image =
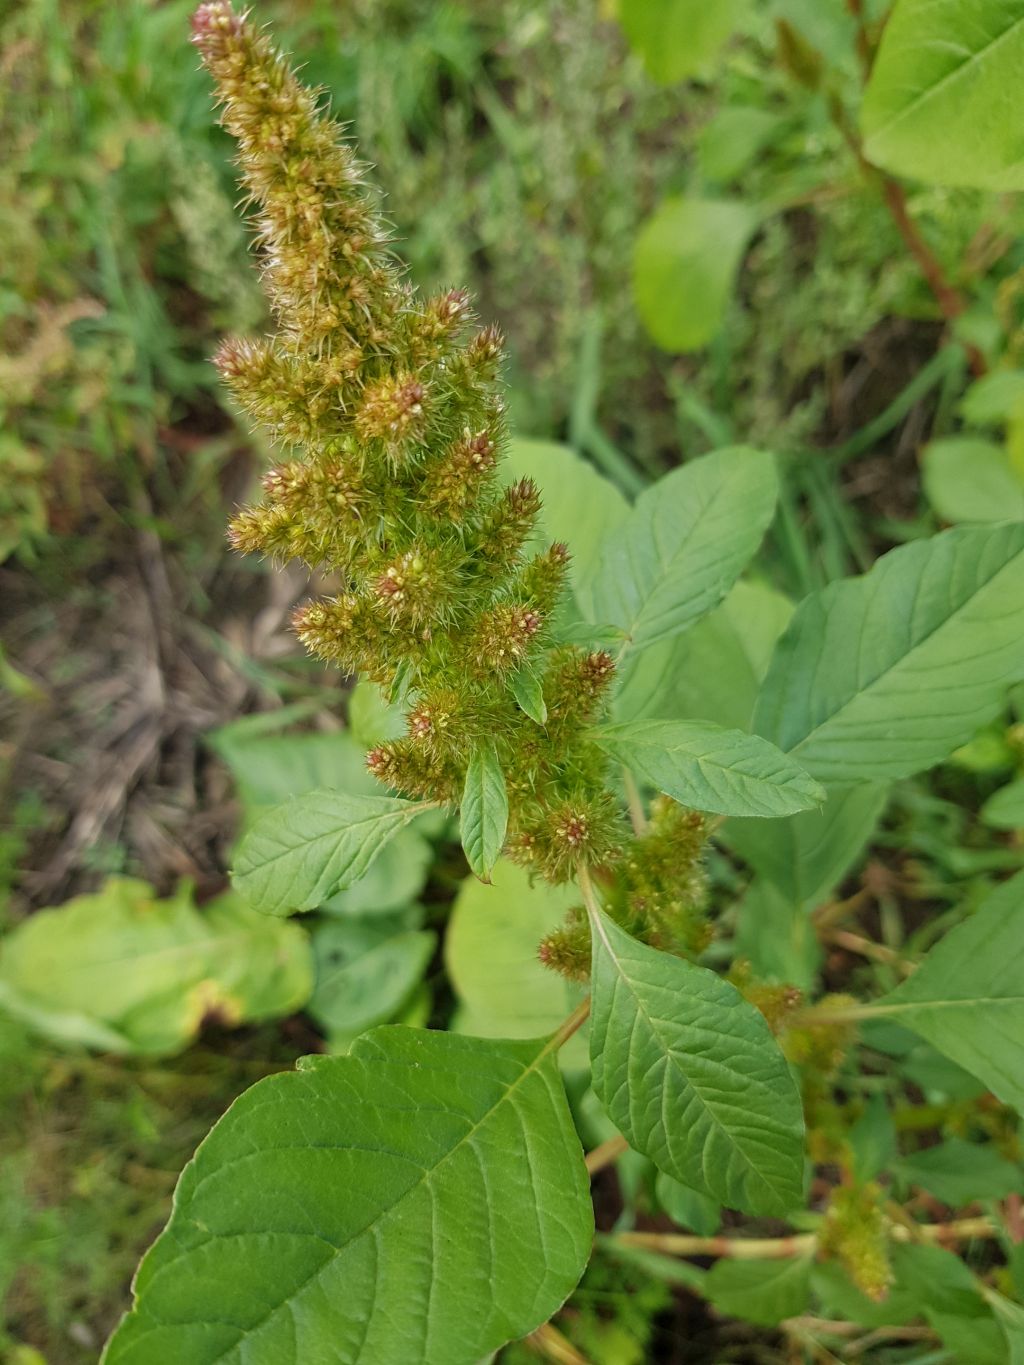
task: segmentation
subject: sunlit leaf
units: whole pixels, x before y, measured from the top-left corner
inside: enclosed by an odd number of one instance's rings
[[[359,1038],[347,1056],[310,1059],[304,1070],[263,1080],[239,1099],[207,1137],[180,1180],[170,1222],[142,1263],[135,1281],[135,1305],[108,1345],[104,1365],[305,1365],[321,1360],[358,1365],[468,1365],[548,1320],[574,1287],[590,1255],[593,1225],[584,1164],[552,1050],[543,1042],[492,1042],[387,1025]]]

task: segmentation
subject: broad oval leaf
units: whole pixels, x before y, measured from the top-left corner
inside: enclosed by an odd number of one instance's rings
[[[590,732],[593,740],[606,752],[663,793],[695,809],[727,815],[769,817],[786,816],[819,804],[825,799],[825,790],[806,771],[774,746],[757,736],[703,722],[650,720],[597,728]]]
[[[637,239],[634,256],[634,288],[638,311],[650,336],[659,347],[670,352],[692,352],[708,344],[719,331],[747,244],[758,223],[755,209],[738,201],[676,197],[665,200],[642,228]]]
[[[1024,371],[999,369],[991,371],[972,383],[966,391],[959,405],[960,413],[967,424],[975,426],[990,426],[1001,427],[1024,416]]]
[[[759,980],[793,985],[804,991],[811,991],[816,984],[823,957],[823,951],[813,922],[805,906],[793,900],[769,881],[759,877],[753,881],[735,907],[736,925],[733,952],[749,961]]]
[[[34,914],[6,936],[0,949],[0,1005],[58,1043],[93,1047],[112,1052],[163,1055],[180,1051],[196,1037],[205,1016],[216,1016],[223,1024],[234,1024],[287,1015],[304,1004],[313,988],[313,963],[307,936],[299,926],[276,923],[255,913],[230,893],[197,908],[188,888],[160,901],[146,882],[111,877],[97,893],[77,897],[62,906]]]
[[[861,111],[865,155],[875,164],[896,174],[944,185],[962,185],[999,190],[1024,189],[1024,135],[1008,94],[1019,86],[1024,60],[1024,14],[1017,0],[898,0],[884,30]]]
[[[592,579],[601,561],[608,536],[629,516],[629,504],[617,487],[571,448],[555,442],[517,438],[511,442],[502,465],[509,479],[531,478],[540,490],[542,501],[537,540],[542,545],[554,540],[566,542],[570,551],[569,577],[582,611],[587,614]]]
[[[309,708],[298,705],[276,711],[245,716],[220,728],[207,737],[207,743],[230,768],[241,801],[244,827],[249,828],[260,816],[312,791],[341,790],[354,795],[379,795],[382,788],[366,767],[365,751],[376,739],[364,746],[349,732],[295,732],[290,725],[309,716]]]
[[[937,763],[965,741],[1002,706],[1007,686],[1024,675],[1024,523],[983,528],[959,528],[889,551],[866,575],[834,583],[803,601],[776,649],[755,708],[754,729],[794,756],[823,783],[903,778]]]
[[[785,596],[761,584],[738,581],[721,604],[683,634],[632,655],[626,663],[614,700],[613,715],[617,721],[644,719],[702,719],[733,728],[748,729],[761,682],[776,643],[793,614],[794,606]]]
[[[668,84],[699,73],[705,69],[734,30],[747,7],[747,0],[718,0],[712,5],[703,0],[622,0],[619,9],[619,19],[632,47],[640,54],[651,76],[657,81]]]
[[[707,1298],[721,1313],[763,1326],[774,1327],[787,1318],[797,1317],[807,1310],[811,1295],[811,1257],[804,1255],[776,1260],[744,1261],[723,1257],[714,1264],[706,1277],[703,1287]]]
[[[980,816],[984,823],[994,828],[1003,829],[1024,829],[1024,777],[999,789],[983,805]]]
[[[1008,1365],[1024,1365],[1024,1306],[987,1287],[984,1296],[991,1308],[1004,1335],[1009,1352]]]
[[[1004,447],[992,441],[977,437],[951,437],[932,442],[925,449],[923,456],[923,487],[930,503],[940,517],[950,523],[991,523],[1024,518],[1024,483],[1014,470]]]
[[[362,915],[387,915],[407,905],[417,897],[422,890],[434,859],[434,848],[419,832],[426,818],[422,815],[388,839],[363,876],[334,893],[317,908],[325,915],[347,917]]]
[[[1024,927],[1024,873],[1019,873],[987,897],[979,910],[945,936],[909,979],[871,1008],[871,1012],[892,1016],[986,1084],[999,1099],[1024,1113]]]
[[[726,104],[702,129],[697,138],[696,145],[700,174],[704,180],[725,185],[738,178],[754,160],[758,153],[786,128],[786,116],[754,105]]]
[[[179,1181],[170,1222],[141,1265],[135,1281],[135,1304],[106,1349],[104,1365],[302,1365],[328,1360],[339,1365],[468,1365],[548,1320],[575,1286],[590,1254],[593,1225],[585,1168],[550,1042],[492,1042],[387,1025],[361,1037],[345,1057],[308,1059],[308,1069],[263,1080],[240,1097],[207,1137]]]
[[[745,447],[730,447],[698,458],[667,475],[641,495],[627,521],[608,539],[593,589],[593,618],[619,626],[638,649],[680,633],[720,603],[758,547],[773,516],[778,488],[774,462],[771,455]]]
[[[506,783],[493,742],[483,742],[474,747],[468,764],[461,806],[461,831],[463,847],[472,871],[483,879],[488,878],[501,852],[506,836],[509,809]]]
[[[636,942],[601,911],[591,917],[593,936],[591,1047],[594,1087],[609,1116],[630,1144],[668,1174],[692,1188],[707,1192],[729,1207],[759,1214],[784,1214],[801,1202],[803,1183],[803,1116],[797,1086],[763,1016],[718,974]]]
[[[905,1183],[918,1186],[952,1208],[960,1208],[977,1200],[997,1200],[1021,1191],[1024,1186],[1024,1174],[1019,1163],[1008,1160],[991,1143],[969,1142],[961,1138],[952,1137],[933,1146],[910,1154],[891,1163],[890,1170]]]
[[[574,885],[550,886],[504,858],[496,865],[490,885],[469,877],[464,880],[455,899],[444,940],[445,966],[459,1005],[455,1027],[484,1037],[529,1038],[553,1031],[578,1002],[577,988],[541,964],[536,951],[542,938],[562,923],[568,910],[579,903],[579,891]]]
[[[335,791],[316,791],[292,800],[264,814],[240,843],[233,872],[233,883],[253,908],[267,914],[284,915],[313,909],[363,876],[387,843],[404,826],[424,810],[424,805],[387,797],[357,796]]]
[[[721,1208],[716,1201],[659,1171],[656,1178],[656,1196],[661,1209],[678,1225],[702,1236],[710,1236],[718,1230],[721,1222]]]
[[[401,927],[409,917],[407,913],[389,918],[375,917],[363,920],[346,918],[325,921],[314,930],[313,943],[317,969],[316,986],[306,1010],[328,1032],[334,1050],[339,1050],[338,1042],[396,1017],[421,981],[436,945],[436,935],[430,931]]]
[[[752,868],[801,909],[812,909],[831,893],[858,860],[878,823],[888,798],[888,788],[880,783],[831,788],[823,806],[775,822],[756,819],[730,820],[718,836]]]

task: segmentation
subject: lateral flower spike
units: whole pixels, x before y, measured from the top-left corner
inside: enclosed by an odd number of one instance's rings
[[[609,657],[553,645],[550,624],[565,587],[569,556],[562,544],[540,552],[532,545],[540,509],[539,491],[529,479],[506,486],[500,466],[508,429],[501,386],[502,338],[494,327],[475,328],[468,295],[456,288],[422,300],[404,281],[364,171],[316,92],[305,88],[266,36],[225,0],[213,0],[193,15],[193,40],[217,86],[223,125],[237,142],[240,173],[253,205],[263,280],[277,326],[271,337],[226,340],[214,361],[237,402],[281,451],[280,463],[264,477],[262,501],[237,513],[228,534],[237,549],[319,566],[339,579],[338,595],[303,606],[293,624],[306,649],[348,673],[366,675],[408,706],[407,736],[374,748],[367,763],[380,780],[405,795],[457,803],[472,753],[485,741],[494,743],[510,796],[506,853],[553,881],[568,879],[582,856],[595,865],[614,861],[625,841],[619,808],[606,783],[606,761],[584,732],[602,714],[613,670]],[[524,667],[541,680],[549,724],[530,719],[514,699],[514,678]]]

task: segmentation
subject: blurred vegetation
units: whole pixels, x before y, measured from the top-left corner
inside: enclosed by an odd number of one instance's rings
[[[776,584],[794,595],[869,564],[879,551],[955,519],[966,490],[962,467],[938,441],[967,436],[986,445],[998,513],[1008,498],[1007,461],[1020,473],[1021,392],[970,383],[972,347],[997,374],[1022,364],[1020,197],[915,187],[907,197],[915,223],[966,307],[949,329],[896,223],[847,142],[835,103],[854,108],[860,81],[855,35],[844,3],[778,0],[762,5],[710,78],[658,86],[599,0],[350,0],[267,1],[260,12],[330,94],[386,188],[399,248],[417,285],[466,284],[510,338],[510,401],[518,433],[565,440],[629,493],[680,459],[735,440],[780,451],[786,494],[766,560]],[[186,40],[190,1],[19,0],[0,17],[0,587],[6,607],[0,669],[0,785],[6,813],[0,843],[5,926],[120,872],[148,878],[162,894],[189,876],[204,900],[219,891],[239,814],[233,782],[249,812],[307,781],[245,751],[246,733],[224,728],[240,714],[298,701],[312,770],[339,738],[321,713],[335,703],[335,682],[296,657],[283,623],[305,584],[227,559],[222,525],[263,459],[229,407],[207,359],[224,332],[260,331],[265,320],[226,142],[210,115],[208,85]],[[0,1019],[0,1281],[8,1299],[0,1357],[14,1365],[95,1361],[142,1248],[164,1221],[177,1172],[215,1119],[245,1085],[322,1043],[303,1021],[211,1032],[179,1058],[129,1061],[53,1052],[15,1023]],[[868,895],[882,955],[865,961],[831,943],[824,969],[832,985],[894,983],[891,957],[930,940],[1020,859],[1021,714],[989,729],[928,781],[900,784],[862,872],[843,892]],[[594,1362],[796,1359],[774,1331],[719,1323],[678,1285],[686,1270],[599,1257],[557,1326]],[[635,244],[660,203],[684,195],[739,201],[757,219],[708,346],[684,355],[661,351],[648,336],[633,296]],[[415,942],[416,969],[392,1002],[391,1017],[446,1019],[453,1000],[437,957],[422,965],[462,872],[434,827],[438,861],[388,910],[390,928]],[[942,1135],[971,1131],[967,1103],[936,1054],[903,1056],[895,1039],[857,1102],[889,1081],[928,1099]],[[347,937],[327,915],[313,942],[322,962],[376,987],[378,931],[352,906],[356,927]],[[808,78],[780,18],[827,59],[831,84]],[[733,861],[714,855],[713,895],[724,904],[744,883]],[[952,1358],[882,1343],[863,1357],[877,1362]],[[1008,1160],[1021,1154],[1002,1110],[984,1120]],[[337,1044],[365,1021],[322,1016],[322,1032]],[[351,706],[358,742],[372,743],[377,722]],[[660,1218],[658,1202],[639,1176],[628,1195]],[[614,1221],[618,1189],[598,1216]],[[508,1360],[538,1358],[523,1344]]]

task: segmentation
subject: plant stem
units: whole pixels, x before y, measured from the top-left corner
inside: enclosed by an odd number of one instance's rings
[[[818,1004],[809,1006],[790,1017],[787,1027],[825,1024],[846,1023],[858,1023],[866,1020],[883,1017],[898,1012],[899,1007],[867,1003],[857,1003],[849,1005]]]
[[[550,1038],[547,1047],[548,1051],[560,1049],[578,1030],[586,1021],[590,1012],[590,1000],[589,995],[562,1023]]]
[[[870,75],[873,59],[872,46],[866,25],[863,4],[863,0],[846,0],[846,7],[856,25],[856,44],[858,59],[860,63],[863,82],[866,83]]]
[[[834,122],[853,153],[863,173],[880,186],[883,199],[899,235],[918,266],[946,322],[951,323],[965,311],[967,302],[963,295],[947,278],[942,266],[910,214],[902,184],[867,160],[859,136],[839,98],[833,93],[829,101],[830,112]],[[847,7],[857,24],[857,49],[865,85],[870,73],[872,62],[870,41],[866,30],[861,0],[847,0]],[[971,369],[977,377],[987,372],[987,364],[980,350],[968,342],[965,347]]]
[[[687,1234],[626,1232],[616,1235],[613,1240],[624,1246],[632,1246],[683,1257],[696,1256],[751,1260],[785,1259],[813,1251],[818,1244],[817,1234],[794,1235],[780,1238],[746,1238],[721,1236],[705,1237]]]
[[[856,915],[860,909],[872,900],[872,891],[862,887],[846,899],[835,902],[826,902],[816,907],[811,915],[812,923],[820,935],[845,919]]]
[[[966,302],[961,293],[947,280],[939,263],[910,215],[905,193],[901,184],[887,175],[876,171],[880,178],[886,203],[895,224],[905,244],[917,263],[946,320],[952,322],[965,310]]]
[[[633,1246],[678,1256],[723,1257],[746,1260],[783,1259],[815,1251],[818,1244],[817,1234],[805,1234],[763,1239],[720,1236],[706,1237],[677,1234],[633,1232],[617,1234],[613,1240],[624,1246]],[[912,1228],[900,1222],[889,1227],[889,1236],[896,1242],[918,1241],[931,1244],[1000,1236],[999,1229],[990,1217],[980,1216],[939,1224],[916,1224]]]
[[[586,908],[591,918],[596,919],[600,909],[599,902],[593,884],[589,869],[586,865],[581,863],[578,868],[577,879]]]
[[[645,833],[647,826],[647,819],[638,786],[631,772],[623,767],[623,779],[630,819],[635,833],[638,838]]]
[[[629,1144],[622,1136],[617,1134],[603,1142],[586,1155],[585,1162],[589,1174],[593,1176],[616,1160],[621,1155],[629,1150]]]
[[[530,1347],[555,1365],[590,1365],[589,1361],[577,1351],[570,1341],[549,1322],[536,1330],[526,1338],[526,1342]]]
[[[934,1341],[938,1339],[934,1330],[924,1326],[883,1326],[865,1333],[862,1324],[816,1318],[811,1315],[786,1320],[780,1325],[784,1331],[796,1334],[808,1334],[819,1333],[823,1335],[857,1339],[847,1341],[844,1347],[846,1359],[860,1355],[875,1345],[888,1341]]]
[[[821,936],[824,942],[832,944],[871,960],[893,966],[905,975],[910,975],[916,968],[915,964],[903,958],[894,950],[882,944],[878,944],[857,934],[839,929],[834,929]]]

